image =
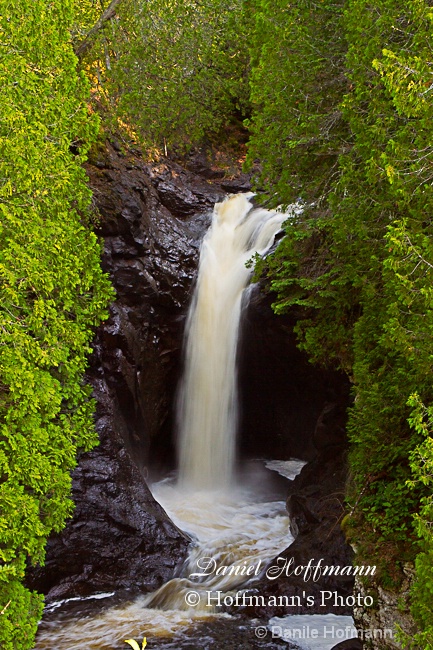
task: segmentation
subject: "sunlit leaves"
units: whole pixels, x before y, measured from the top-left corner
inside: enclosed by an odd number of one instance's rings
[[[0,547],[0,610],[10,601],[0,617],[0,645],[6,650],[33,647],[33,637],[40,610],[40,599],[31,595],[20,585],[26,561],[43,561],[46,539],[53,530],[60,530],[72,511],[70,470],[75,466],[77,448],[88,449],[96,443],[89,390],[82,382],[93,327],[103,318],[111,292],[99,265],[100,249],[95,236],[88,227],[86,214],[90,199],[82,164],[88,148],[97,131],[98,121],[90,116],[86,105],[87,85],[77,72],[68,29],[73,19],[73,3],[68,1],[47,3],[40,0],[0,0],[0,83],[2,88],[0,130]],[[69,151],[72,144],[80,151],[75,156]]]
[[[95,39],[95,43],[84,61],[95,84],[95,95],[107,108],[110,115],[128,124],[148,144],[164,149],[171,146],[184,147],[217,133],[237,110],[242,111],[247,101],[248,90],[246,72],[248,65],[248,54],[246,46],[246,20],[241,0],[225,0],[181,3],[168,0],[152,0],[138,5],[130,0],[124,0],[117,8],[116,19],[110,21]]]

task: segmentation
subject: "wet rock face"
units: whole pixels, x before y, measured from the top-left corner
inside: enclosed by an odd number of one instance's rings
[[[76,505],[74,516],[62,533],[48,540],[46,567],[29,570],[28,586],[47,594],[47,601],[125,588],[146,592],[155,589],[172,576],[177,565],[185,556],[190,540],[170,520],[153,498],[146,484],[149,451],[156,438],[160,458],[166,459],[173,455],[165,431],[172,428],[172,403],[180,365],[183,325],[197,264],[200,241],[209,223],[212,206],[225,192],[174,165],[153,167],[144,163],[138,155],[124,154],[110,146],[92,161],[87,168],[96,206],[101,216],[97,229],[104,242],[102,266],[110,275],[118,296],[110,310],[110,317],[97,331],[87,379],[92,384],[97,402],[96,426],[101,442],[96,449],[82,455],[73,476],[73,498]]]
[[[239,356],[239,389],[241,406],[239,443],[242,454],[251,457],[261,457],[277,459],[298,458],[304,460],[313,460],[323,450],[330,446],[346,444],[345,424],[347,407],[349,403],[349,383],[342,374],[322,369],[312,365],[305,354],[299,350],[293,330],[296,321],[293,315],[275,316],[271,306],[273,298],[256,286],[243,318]]]
[[[341,642],[334,646],[331,650],[363,650],[363,644],[359,639],[356,638],[352,639],[345,640]]]
[[[160,202],[172,213],[182,217],[196,214],[204,210],[208,209],[210,200],[214,205],[221,197],[221,189],[215,185],[211,185],[199,176],[194,176],[188,171],[177,165],[170,165],[170,169],[163,164],[155,166],[152,170],[152,180],[157,190]],[[204,165],[203,170],[207,168]],[[192,178],[194,179],[191,185]]]
[[[95,352],[92,362],[91,378],[98,377],[104,384],[113,405],[113,416],[127,447],[141,468],[148,466],[150,446],[157,449],[151,456],[173,462],[173,450],[168,432],[172,429],[172,404],[179,373],[183,326],[198,262],[200,241],[209,224],[214,203],[225,195],[223,190],[174,164],[147,165],[137,156],[123,157],[110,147],[107,155],[88,167],[93,192],[101,218],[99,233],[104,239],[103,268],[109,273],[117,293],[117,299],[112,307],[110,320],[100,328],[94,346]]]
[[[97,449],[82,456],[73,476],[73,496],[76,506],[74,516],[60,535],[53,536],[48,542],[46,563],[44,567],[33,570],[28,577],[28,585],[47,595],[46,601],[50,602],[67,598],[123,589],[139,592],[152,591],[171,577],[180,559],[184,556],[190,539],[171,522],[162,508],[154,500],[139,470],[133,462],[120,436],[112,430],[108,411],[106,411],[97,422],[102,444]]]

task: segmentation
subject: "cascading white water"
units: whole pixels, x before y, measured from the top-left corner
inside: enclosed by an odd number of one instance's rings
[[[215,205],[212,224],[202,244],[197,285],[188,317],[185,352],[185,372],[179,396],[179,481],[182,486],[197,489],[215,489],[228,486],[232,480],[237,416],[236,355],[243,292],[253,271],[245,265],[255,253],[264,255],[273,244],[275,236],[288,215],[278,211],[270,211],[262,208],[254,209],[250,201],[251,194],[237,194]]]
[[[67,620],[50,616],[42,623],[34,650],[56,650],[61,647],[70,650],[108,650],[126,647],[122,640],[128,638],[142,639],[144,635],[154,644],[175,649],[197,647],[192,645],[189,636],[198,622],[227,616],[213,599],[211,607],[207,601],[208,591],[215,597],[219,594],[223,597],[246,587],[249,577],[242,574],[232,573],[218,575],[211,573],[208,577],[197,579],[191,575],[200,570],[198,562],[201,558],[212,558],[219,567],[266,566],[267,562],[293,541],[289,528],[289,521],[284,501],[260,501],[254,492],[238,488],[230,493],[199,492],[193,495],[188,491],[184,492],[167,480],[152,486],[152,492],[176,524],[191,535],[194,541],[180,574],[152,593],[140,596],[133,603],[126,601],[123,605],[111,607],[93,615],[81,616]],[[262,489],[267,480],[261,473],[256,479]],[[289,467],[293,477],[304,463]],[[191,592],[199,598],[192,606],[188,596]],[[172,645],[168,642],[173,635],[179,635]]]

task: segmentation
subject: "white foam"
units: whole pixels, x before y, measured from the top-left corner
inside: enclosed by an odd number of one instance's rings
[[[265,464],[268,469],[278,472],[280,475],[290,480],[294,480],[296,476],[300,473],[302,469],[307,463],[307,461],[296,459],[291,459],[284,461],[278,460],[266,461]]]
[[[73,597],[53,602],[49,604],[45,607],[45,612],[51,612],[66,604],[70,602],[78,601],[97,600],[111,597],[111,596],[115,595],[115,591],[110,592],[95,594],[84,597]]]

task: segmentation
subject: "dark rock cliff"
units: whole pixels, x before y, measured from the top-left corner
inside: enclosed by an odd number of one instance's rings
[[[243,319],[239,356],[239,388],[241,407],[239,446],[243,456],[285,459],[290,457],[306,460],[315,459],[322,448],[331,444],[345,444],[345,412],[348,402],[348,383],[341,374],[320,368],[309,363],[306,355],[297,348],[293,327],[297,323],[293,315],[275,316],[271,307],[272,297],[256,286]],[[325,427],[318,427],[318,418],[324,419],[328,410],[333,425]]]
[[[297,350],[293,327],[296,322],[293,315],[275,317],[271,308],[271,297],[258,290],[253,295],[244,320],[239,361],[241,402],[243,409],[240,425],[240,450],[246,456],[285,459],[293,457],[309,461],[295,479],[287,483],[287,510],[291,519],[291,531],[296,540],[269,563],[271,567],[289,565],[289,569],[271,580],[264,576],[256,580],[251,586],[251,595],[260,594],[268,604],[271,600],[294,603],[288,608],[283,605],[249,606],[235,611],[246,616],[259,617],[284,616],[288,614],[351,614],[351,607],[343,603],[353,590],[354,580],[351,576],[318,576],[316,580],[305,580],[305,574],[293,575],[293,568],[316,564],[321,560],[323,565],[346,567],[352,565],[353,551],[346,542],[340,526],[344,513],[344,499],[347,476],[347,457],[348,445],[345,429],[347,408],[350,402],[349,383],[343,375],[311,365],[303,352]],[[333,598],[321,603],[323,590],[337,595],[338,607]]]

